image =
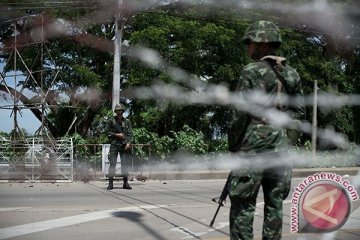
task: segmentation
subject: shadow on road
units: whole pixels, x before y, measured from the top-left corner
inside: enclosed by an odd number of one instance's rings
[[[145,224],[143,222],[141,218],[144,215],[136,212],[124,211],[118,211],[111,214],[115,217],[119,218],[123,218],[127,220],[131,221],[135,223],[142,228],[156,239],[161,240],[166,240],[168,239],[164,237],[159,234],[158,231],[154,230],[150,228]]]

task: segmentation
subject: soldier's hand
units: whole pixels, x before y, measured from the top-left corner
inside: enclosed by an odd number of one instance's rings
[[[126,138],[125,134],[123,133],[117,133],[116,136],[118,139],[122,140]]]
[[[126,150],[130,149],[131,145],[132,144],[128,143],[125,145],[125,150]]]

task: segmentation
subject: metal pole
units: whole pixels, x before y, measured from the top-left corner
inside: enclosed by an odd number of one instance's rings
[[[14,106],[13,110],[14,116],[14,134],[13,138],[15,137],[17,140],[17,125],[18,127],[17,118],[17,90],[17,63],[16,65],[17,59],[17,30],[16,23],[14,23],[14,90],[15,88],[14,95]]]
[[[113,74],[113,84],[112,105],[112,110],[116,109],[115,108],[115,105],[119,103],[120,99],[120,76],[121,54],[121,50],[122,34],[123,24],[121,24],[121,28],[119,33],[119,21],[121,17],[120,14],[121,14],[120,10],[122,9],[123,0],[119,0],[118,5],[119,3],[119,12],[116,14],[115,19],[115,32],[114,49],[114,53]]]
[[[70,174],[71,182],[75,181],[74,180],[74,160],[73,162],[74,155],[73,148],[74,150],[73,140],[74,139],[70,138],[70,172],[71,172]],[[77,174],[76,177],[77,179]]]
[[[131,158],[132,168],[132,172],[131,181],[134,181],[134,170],[133,155],[133,145],[131,145]]]
[[[31,182],[32,182],[36,181],[33,179],[35,179],[34,175],[35,161],[34,163],[35,154],[34,149],[35,151],[35,140],[36,139],[32,138],[32,148],[31,152],[32,168],[32,175]]]
[[[317,133],[317,88],[318,90],[317,84],[317,80],[315,80],[314,85],[314,89],[313,106],[313,112],[312,129],[312,152],[314,159],[316,155],[316,151],[317,145],[316,146]]]
[[[45,118],[45,97],[43,93],[44,93],[43,72],[42,70],[40,74],[41,86],[41,112],[41,132],[43,144],[44,144],[45,128],[44,130]],[[42,14],[41,16],[42,23],[41,42],[41,69],[43,69],[44,57],[44,18]]]

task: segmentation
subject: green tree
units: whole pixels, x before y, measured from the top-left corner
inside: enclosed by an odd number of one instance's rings
[[[177,1],[132,13],[132,17],[127,16],[124,27],[123,38],[129,47],[123,45],[122,72],[121,80],[123,89],[133,86],[149,86],[156,80],[175,85],[189,91],[200,90],[191,88],[189,78],[184,82],[177,81],[165,66],[150,68],[137,59],[132,58],[128,50],[140,45],[155,49],[166,62],[200,78],[204,83],[225,84],[232,90],[243,66],[249,62],[245,48],[241,43],[241,38],[247,25],[254,20],[263,19],[270,19],[282,26],[284,41],[281,51],[299,72],[303,80],[305,93],[312,94],[313,80],[318,80],[321,91],[343,94],[359,94],[359,48],[358,37],[360,26],[356,9],[360,8],[358,1],[329,1],[337,18],[330,18],[329,25],[342,34],[328,34],[329,26],[323,21],[324,26],[314,21],[313,10],[306,14],[296,11],[302,3],[313,4],[306,1],[282,1],[276,6],[289,8],[294,7],[295,14],[281,10],[276,11],[268,0],[253,1],[253,8],[240,9],[238,1],[225,1],[215,7],[201,0],[190,6]],[[49,10],[44,18],[38,17],[16,20],[18,39],[30,44],[19,49],[26,64],[32,66],[33,76],[29,81],[21,80],[18,87],[24,87],[36,93],[47,92],[46,102],[51,112],[44,121],[55,137],[76,131],[84,137],[99,117],[95,114],[102,114],[109,109],[111,96],[112,68],[112,40],[114,36],[113,12],[108,5],[108,15],[94,23],[89,20],[96,9]],[[214,133],[213,125],[225,135],[228,111],[226,107],[218,106],[182,105],[164,102],[160,99],[148,100],[132,100],[129,104],[131,117],[136,128],[145,128],[161,137],[170,136],[172,131],[179,132],[185,125],[204,134],[206,141],[210,141]],[[323,127],[333,125],[335,129],[346,133],[350,140],[360,141],[358,137],[360,132],[359,111],[357,107],[347,107],[330,111],[321,110],[319,125]],[[32,32],[44,20],[47,27],[54,23],[64,23],[68,32],[47,37],[44,59],[39,58],[38,50],[31,37]],[[6,23],[0,27],[1,58],[11,63],[14,56],[11,52],[11,44],[14,39],[14,26]],[[39,103],[39,99],[34,98],[30,99],[23,95],[19,99],[29,107]],[[33,113],[41,120],[41,109],[32,108]],[[3,72],[9,72],[15,69],[12,65],[7,63]],[[7,92],[9,89],[0,84],[0,91]],[[17,70],[26,72],[25,67],[18,65]],[[10,88],[10,95],[20,94]],[[310,108],[307,117],[311,119]],[[346,121],[352,117],[354,122]],[[340,15],[348,10],[349,14]],[[145,3],[140,0],[134,3]],[[70,128],[75,118],[75,124]]]

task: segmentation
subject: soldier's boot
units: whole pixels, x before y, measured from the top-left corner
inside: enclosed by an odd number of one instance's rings
[[[123,189],[127,189],[130,190],[133,188],[129,185],[128,181],[128,177],[126,176],[125,176],[123,178],[124,183],[123,184]]]
[[[113,177],[109,177],[109,184],[107,188],[107,190],[112,190],[113,188]]]

